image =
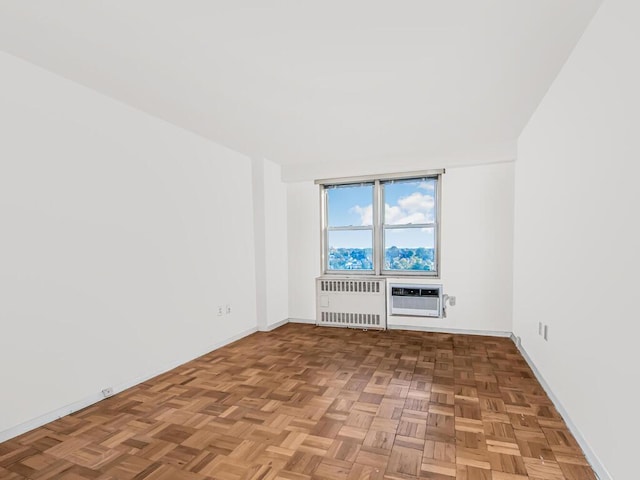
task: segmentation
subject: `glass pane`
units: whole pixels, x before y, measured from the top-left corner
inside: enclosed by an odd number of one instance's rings
[[[435,229],[431,228],[395,228],[393,229],[385,229],[384,241],[385,245],[385,270],[405,270],[436,271],[435,256]]]
[[[433,178],[418,179],[384,182],[383,186],[385,210],[384,213],[384,223],[390,225],[417,224],[424,224],[435,223],[436,217],[435,201],[437,180]]]
[[[332,231],[328,232],[328,270],[373,270],[373,263],[372,242],[373,236],[371,230],[354,230],[350,231]]]
[[[373,184],[357,184],[359,185],[335,186],[327,189],[328,221],[328,226],[370,226],[373,222],[372,208],[373,202]]]

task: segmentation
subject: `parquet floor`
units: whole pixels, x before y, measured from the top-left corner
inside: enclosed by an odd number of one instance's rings
[[[366,479],[503,480],[587,480],[595,478],[577,444],[510,339],[399,331],[375,332],[289,324],[274,331],[252,335],[115,396],[0,445],[0,479],[28,479],[245,480]]]

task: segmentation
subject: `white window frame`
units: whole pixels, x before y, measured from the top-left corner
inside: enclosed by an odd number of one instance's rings
[[[375,176],[365,176],[315,180],[316,184],[320,185],[321,259],[321,270],[324,275],[348,275],[383,276],[392,277],[405,276],[439,278],[441,269],[440,255],[441,245],[440,239],[441,225],[441,193],[442,175],[446,172],[442,170],[434,170]],[[384,183],[393,180],[417,180],[427,178],[436,179],[435,200],[435,222],[430,224],[384,225]],[[384,248],[384,240],[385,230],[394,228],[434,228],[435,232],[434,249],[435,271],[414,270],[384,270],[385,253]],[[366,226],[328,227],[327,194],[329,187],[340,185],[362,185],[373,184],[373,227]],[[367,230],[373,229],[373,240],[372,245],[374,270],[329,270],[328,265],[328,233],[332,231]]]

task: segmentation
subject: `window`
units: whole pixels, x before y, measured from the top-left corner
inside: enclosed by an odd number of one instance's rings
[[[420,178],[416,179],[381,182],[384,208],[383,223],[384,264],[383,271],[410,271],[436,272],[436,204],[436,178]]]
[[[326,186],[326,198],[325,202],[327,211],[326,242],[328,246],[327,255],[327,270],[356,270],[373,272],[374,268],[373,245],[374,237],[373,214],[372,216],[374,184],[369,182],[364,184],[353,184]]]
[[[439,204],[438,199],[440,172],[436,173],[406,178],[384,178],[354,182],[346,180],[319,182],[322,186],[323,250],[323,267],[325,273],[412,274],[438,276],[438,240]]]

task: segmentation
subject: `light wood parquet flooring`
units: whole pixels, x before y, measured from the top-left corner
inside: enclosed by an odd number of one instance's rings
[[[289,324],[269,333],[257,333],[67,417],[0,444],[0,480],[40,479],[231,480],[362,480],[369,479],[498,480],[590,480],[596,478],[567,427],[511,341],[503,338],[397,331],[362,331]]]

